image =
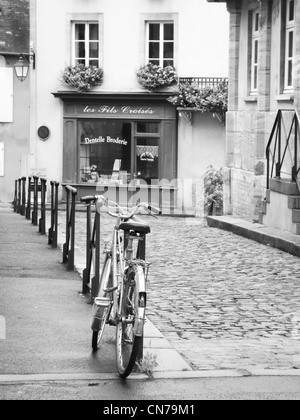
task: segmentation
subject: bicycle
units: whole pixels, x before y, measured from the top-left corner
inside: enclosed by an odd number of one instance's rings
[[[141,203],[137,205],[128,213],[116,203],[110,202],[103,196],[94,196],[93,198],[96,210],[100,215],[102,208],[106,207],[106,213],[117,219],[113,232],[111,248],[105,250],[105,257],[99,281],[99,291],[93,302],[92,347],[95,352],[99,349],[106,324],[116,327],[116,353],[117,369],[121,378],[125,378],[131,373],[136,361],[143,342],[146,305],[147,301],[146,286],[150,264],[145,261],[145,249],[146,235],[151,231],[149,225],[135,217],[144,209],[150,214],[162,214],[159,210],[147,203]],[[117,213],[113,212],[108,208],[112,205],[117,208]],[[80,200],[84,202],[91,201],[91,197],[85,197]]]

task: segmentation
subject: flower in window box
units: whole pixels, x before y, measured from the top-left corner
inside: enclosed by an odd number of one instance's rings
[[[161,87],[166,87],[171,86],[177,84],[177,78],[175,69],[171,66],[163,67],[150,63],[143,66],[137,71],[137,76],[138,80],[142,87],[143,87],[149,91],[152,92]]]
[[[96,86],[100,86],[103,82],[103,69],[93,66],[89,66],[87,67],[82,64],[78,64],[74,66],[70,66],[66,67],[62,74],[62,82],[67,85],[74,88],[78,92],[82,93],[90,90]]]
[[[224,81],[214,87],[206,87],[202,89],[195,85],[188,83],[180,83],[178,87],[172,96],[168,100],[174,105],[180,107],[184,107],[193,108],[201,112],[224,113],[227,111],[228,97],[228,82]]]

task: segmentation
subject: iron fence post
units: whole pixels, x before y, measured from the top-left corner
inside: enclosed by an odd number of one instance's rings
[[[295,114],[294,118],[295,124],[295,130],[294,149],[294,165],[292,169],[292,180],[293,182],[297,181],[297,170],[298,156],[297,158],[298,150],[298,143],[297,145],[298,139],[298,121]]]
[[[33,204],[32,221],[33,225],[37,226],[38,224],[38,183],[39,177],[35,176],[33,176],[34,184],[33,189],[34,187],[34,200]]]
[[[20,214],[21,214],[21,178],[19,178],[18,181],[18,190],[17,207],[17,213]]]
[[[100,273],[100,215],[96,209],[95,214],[95,228],[94,226],[95,231],[93,233],[93,242],[92,246],[96,247],[95,248],[95,257],[94,255],[95,261],[95,271],[93,279],[92,277],[91,291],[91,295],[92,299],[96,297],[97,297],[99,289]]]
[[[28,177],[28,181],[27,196],[26,216],[26,219],[29,220],[30,220],[31,204],[31,194],[32,188],[31,177]]]
[[[276,177],[280,178],[281,176],[281,133],[282,115],[280,110],[278,113],[279,122],[278,123],[278,160],[276,164]]]
[[[46,185],[47,181],[45,178],[41,178],[40,180],[41,184],[41,216],[39,220],[39,232],[44,235],[45,233],[46,235]]]
[[[95,212],[94,223],[92,223],[92,204],[95,204],[96,202],[95,196],[87,196],[81,198],[81,202],[87,206],[86,231],[86,266],[83,272],[83,284],[82,293],[87,293],[91,290],[91,299],[97,297],[99,288],[100,270],[100,214],[97,210],[95,205]],[[93,262],[94,264],[94,272],[91,280],[91,267]]]
[[[26,215],[26,177],[22,177],[21,182],[22,180],[22,198],[21,211],[21,215],[24,216]]]
[[[52,181],[50,182],[51,188],[51,226],[48,231],[48,244],[53,246],[51,247],[53,248],[57,248],[58,225],[58,189],[59,183],[57,182]]]
[[[69,271],[74,270],[74,264],[75,242],[75,215],[76,207],[75,198],[77,194],[77,190],[71,186],[67,185],[65,187],[67,195],[66,221],[66,241],[63,247],[63,262],[67,264],[67,268]],[[70,201],[70,195],[71,197],[71,204]]]
[[[18,180],[15,180],[15,184],[14,199],[13,203],[14,211],[15,212],[17,212],[18,198]]]
[[[91,233],[92,229],[91,228],[91,202],[87,203],[85,204],[87,204],[86,223],[86,266],[84,270],[83,271],[83,278],[82,293],[85,294],[89,292],[89,288],[88,285],[90,282],[91,260],[91,251],[92,253],[91,244]]]

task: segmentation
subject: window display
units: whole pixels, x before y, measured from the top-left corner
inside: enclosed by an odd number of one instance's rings
[[[95,120],[91,121],[79,121],[80,150],[80,182],[94,183],[101,180],[106,181],[111,179],[115,175],[122,171],[123,175],[123,180],[127,173],[129,176],[131,172],[131,123],[119,121],[104,121]]]
[[[151,184],[151,181],[159,180],[158,169],[158,162],[159,152],[158,139],[146,138],[138,138],[137,141],[136,151],[137,163],[137,176],[147,182],[147,184]]]
[[[80,164],[80,182],[87,183],[105,183],[111,180],[120,184],[127,184],[133,179],[143,179],[148,184],[159,180],[159,141],[160,137],[159,133],[160,125],[158,122],[141,122],[113,120],[100,120],[79,120]]]

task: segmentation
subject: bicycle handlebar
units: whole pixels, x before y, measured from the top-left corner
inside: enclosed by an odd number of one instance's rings
[[[105,206],[107,208],[107,212],[110,216],[115,217],[119,217],[124,220],[128,220],[138,213],[140,208],[143,208],[148,211],[160,215],[161,211],[148,203],[140,203],[133,208],[129,213],[125,213],[123,208],[116,203],[111,201],[110,203],[114,206],[118,207],[120,213],[114,213],[108,209],[109,203],[108,199],[101,195],[96,195],[94,196],[86,196],[81,198],[81,202],[87,205],[94,203],[96,204],[96,208],[99,214],[101,208]]]
[[[160,210],[156,208],[151,205],[146,204],[149,211],[151,211],[157,214],[157,215],[161,215],[162,214],[161,210]]]

